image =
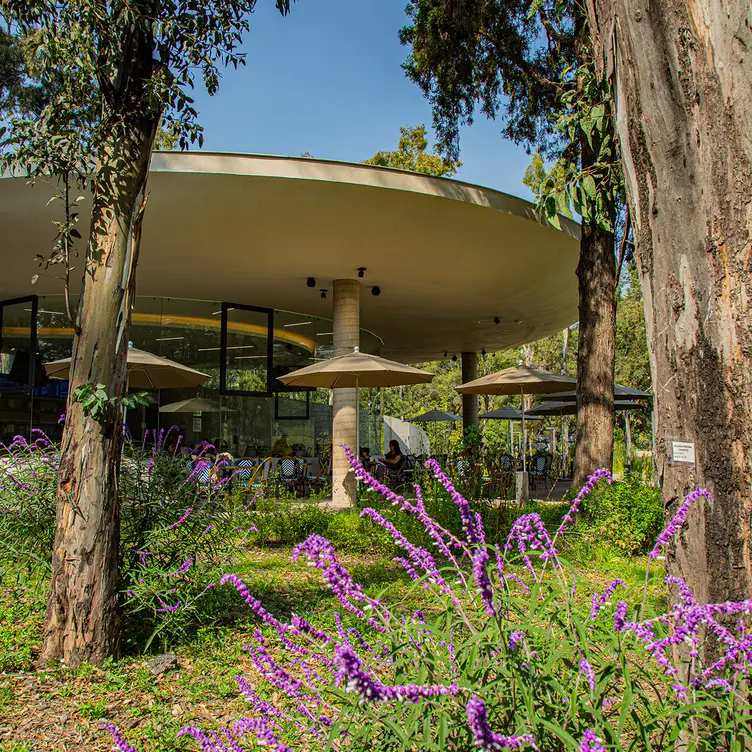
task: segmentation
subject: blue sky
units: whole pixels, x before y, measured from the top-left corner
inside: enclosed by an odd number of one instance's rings
[[[272,0],[258,0],[257,10],[251,20],[251,31],[246,38],[247,66],[224,72],[219,92],[214,98],[200,92],[196,99],[205,134],[204,149],[219,151],[238,151],[298,156],[306,151],[319,158],[360,161],[371,157],[376,151],[396,148],[401,125],[432,124],[431,109],[416,86],[407,80],[400,66],[408,52],[398,43],[397,34],[406,21],[404,10],[405,0],[298,0],[287,18],[279,16]],[[519,148],[499,136],[500,123],[490,122],[481,114],[474,125],[463,130],[461,142],[462,167],[457,178],[529,198],[531,194],[521,181],[530,158]]]

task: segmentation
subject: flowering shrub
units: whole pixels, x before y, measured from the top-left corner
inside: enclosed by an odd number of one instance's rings
[[[51,554],[54,535],[56,476],[59,459],[57,449],[41,431],[34,429],[35,441],[29,442],[17,435],[9,445],[0,442],[0,557],[19,563],[45,563]]]
[[[193,737],[203,751],[238,752],[258,744],[277,750],[523,750],[602,752],[606,750],[667,750],[681,740],[686,750],[743,750],[752,742],[745,692],[752,651],[752,636],[746,622],[752,602],[699,606],[681,579],[667,578],[680,595],[669,614],[642,616],[639,594],[623,593],[624,583],[615,579],[602,593],[580,594],[581,585],[559,558],[557,547],[586,496],[599,484],[612,480],[606,470],[593,474],[556,531],[551,535],[536,512],[518,518],[503,544],[488,545],[482,519],[434,462],[426,468],[444,485],[462,521],[462,533],[449,532],[427,512],[419,486],[414,501],[403,498],[373,479],[347,449],[358,477],[406,515],[421,522],[432,546],[414,545],[376,509],[363,509],[362,514],[385,528],[403,554],[397,559],[424,593],[425,607],[411,614],[368,594],[351,576],[328,541],[316,534],[295,548],[293,555],[317,569],[341,606],[326,625],[312,625],[296,614],[284,622],[267,610],[237,575],[225,575],[221,583],[232,585],[260,622],[247,648],[256,676],[236,678],[250,713],[230,726],[210,730],[188,725],[179,735]],[[684,521],[689,506],[709,496],[705,490],[689,495],[650,553],[655,559]],[[718,639],[713,663],[704,664],[701,647],[708,633]],[[681,644],[691,648],[686,662],[673,657],[672,649]],[[115,745],[125,752],[133,750],[116,732]],[[730,628],[727,616],[739,620]]]
[[[126,636],[124,640],[126,649],[148,650],[157,637],[163,650],[189,629],[212,620],[217,613],[226,613],[227,593],[213,592],[221,576],[232,564],[239,546],[255,531],[248,515],[255,499],[247,496],[225,494],[227,480],[209,472],[210,481],[199,486],[195,480],[202,470],[217,468],[214,459],[201,459],[189,469],[177,449],[167,452],[171,431],[148,432],[139,444],[127,438],[121,464],[119,495],[121,514],[120,568]],[[59,457],[57,449],[40,430],[32,444],[17,436],[9,446],[0,446],[3,456],[0,462],[0,571],[4,560],[16,568],[34,563],[47,570],[55,533],[55,498]]]

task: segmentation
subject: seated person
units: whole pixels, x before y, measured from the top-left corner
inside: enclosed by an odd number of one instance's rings
[[[381,461],[387,468],[390,473],[396,473],[400,471],[405,463],[406,459],[397,440],[391,440],[389,443],[390,450]]]
[[[292,445],[292,456],[299,457],[297,458],[302,458],[306,457],[306,450],[303,444],[296,443]]]
[[[370,449],[367,447],[360,447],[359,458],[365,469],[370,472],[378,465],[370,456]]]
[[[276,457],[286,457],[290,455],[291,449],[287,442],[287,434],[283,433],[275,442],[272,448],[272,455]]]

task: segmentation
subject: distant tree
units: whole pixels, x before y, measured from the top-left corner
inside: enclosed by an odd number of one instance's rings
[[[396,151],[380,151],[364,163],[378,166],[395,168],[442,177],[452,177],[461,165],[461,161],[444,159],[436,150],[428,150],[428,142],[426,128],[423,124],[416,127],[404,126],[400,128],[401,135]]]
[[[0,132],[4,165],[38,179],[60,174],[67,189],[70,176],[93,187],[89,237],[81,267],[82,287],[75,323],[69,394],[58,479],[57,520],[42,660],[75,666],[85,660],[97,665],[118,652],[120,633],[117,568],[119,533],[117,490],[122,441],[122,414],[126,377],[125,364],[142,224],[147,203],[146,180],[159,123],[177,134],[180,147],[203,138],[190,94],[198,76],[212,95],[218,90],[220,66],[243,64],[243,55],[238,50],[257,0],[81,0],[75,4],[45,0],[5,0],[0,9],[7,26],[30,43],[35,74],[51,94],[39,113],[16,113]],[[288,13],[290,0],[275,0],[280,13]],[[74,239],[82,236],[68,224],[61,230]]]
[[[578,367],[578,420],[575,481],[579,484],[597,467],[610,466],[613,448],[613,382],[616,273],[614,255],[614,229],[622,188],[615,152],[611,104],[607,89],[594,74],[588,50],[586,21],[580,5],[556,0],[537,0],[533,4],[516,0],[469,0],[457,4],[441,0],[410,0],[406,9],[412,23],[401,31],[400,40],[413,48],[405,66],[408,77],[420,86],[432,105],[440,149],[451,158],[458,158],[460,125],[472,122],[477,109],[489,118],[503,118],[502,135],[543,155],[527,176],[529,181],[538,186],[539,208],[546,219],[557,225],[559,212],[572,216],[572,210],[582,217],[582,235],[578,268],[580,313]],[[542,158],[556,162],[550,173],[545,169]]]
[[[43,85],[35,79],[29,65],[29,58],[31,45],[23,39],[0,28],[0,116],[18,112],[39,112],[43,107],[48,97],[48,93]]]
[[[161,123],[157,130],[154,143],[153,150],[169,151],[176,150],[180,145],[180,129],[172,125],[166,127]]]

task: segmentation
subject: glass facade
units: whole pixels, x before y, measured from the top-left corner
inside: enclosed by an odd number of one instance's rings
[[[132,436],[139,437],[147,430],[177,426],[188,446],[206,440],[238,457],[280,454],[299,446],[309,456],[319,456],[331,450],[331,392],[327,390],[292,391],[277,379],[291,371],[332,356],[332,321],[296,313],[224,303],[138,296],[132,312],[130,339],[132,346],[198,370],[210,376],[203,388],[162,389],[148,394],[149,406],[129,411],[126,421]],[[73,332],[65,317],[63,296],[46,296],[0,303],[2,339],[0,343],[0,440],[6,443],[16,434],[28,437],[36,427],[58,440],[62,430],[58,422],[65,408],[67,380],[46,378],[41,364],[70,356]],[[375,450],[380,432],[378,416],[363,409],[361,413],[361,443]],[[361,350],[378,354],[381,342],[375,335],[361,329]],[[197,398],[203,399],[201,411],[174,411],[176,403]]]

